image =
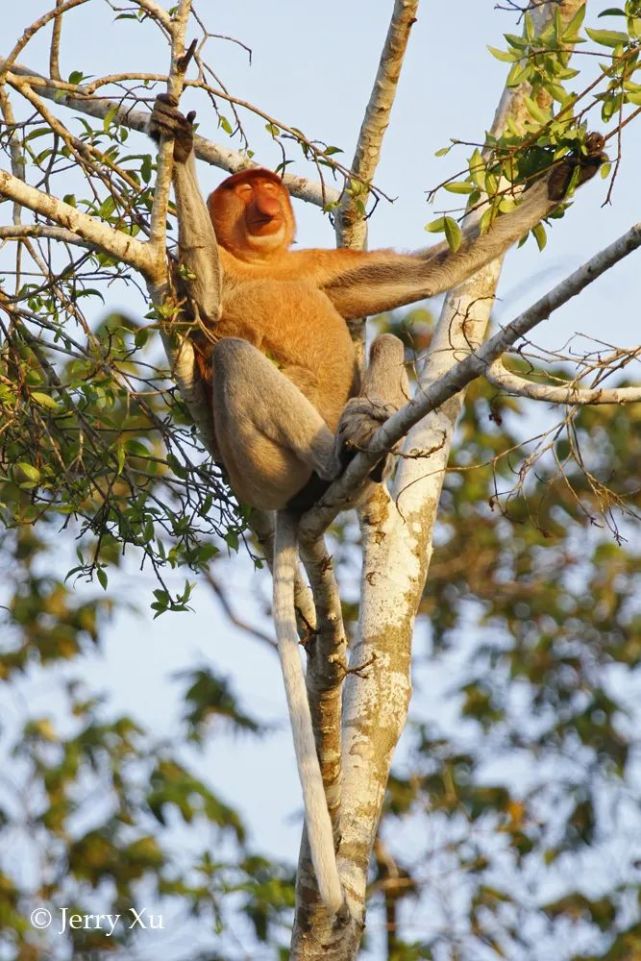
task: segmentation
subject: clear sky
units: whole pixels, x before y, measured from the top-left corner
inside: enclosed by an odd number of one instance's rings
[[[345,163],[350,162],[392,9],[392,0],[327,0],[317,4],[296,0],[238,0],[222,3],[201,2],[197,5],[213,33],[234,37],[252,49],[252,64],[241,46],[212,37],[207,59],[229,90],[310,136],[343,148]],[[477,142],[491,123],[507,67],[490,56],[485,45],[502,46],[501,32],[515,30],[514,18],[495,8],[495,0],[450,0],[446,3],[425,2],[414,30],[376,182],[396,202],[380,203],[370,224],[370,247],[419,248],[430,241],[423,228],[440,207],[452,205],[452,194],[437,199],[435,209],[426,205],[424,192],[465,165],[465,147],[441,160],[433,155],[453,137]],[[141,615],[121,615],[105,635],[104,656],[86,661],[88,680],[110,690],[113,709],[137,714],[160,733],[171,731],[177,714],[176,684],[168,679],[172,673],[208,659],[232,677],[250,712],[284,723],[285,707],[276,659],[267,647],[238,633],[224,620],[205,584],[196,592],[193,614],[167,615],[153,622],[148,607],[153,584],[150,575],[136,576],[134,564],[120,588],[141,606]],[[638,175],[641,165],[641,124],[623,131],[624,160],[610,208],[602,208],[607,188],[599,177],[583,191],[570,215],[554,228],[547,250],[540,256],[532,242],[508,257],[496,317],[505,322],[639,218]],[[258,745],[248,739],[213,738],[204,763],[216,789],[249,817],[259,846],[295,859],[300,825],[299,789],[287,730]],[[157,31],[125,21],[115,22],[107,2],[93,0],[65,18],[62,73],[106,74],[121,70],[163,72],[169,55]],[[639,258],[632,256],[550,320],[536,340],[558,346],[576,329],[622,346],[639,340]],[[255,576],[244,559],[226,565],[227,589],[243,613],[270,630],[262,605],[254,596],[269,591],[267,575]],[[52,5],[52,0],[3,5],[4,52],[25,26]],[[318,210],[297,202],[300,245],[332,246],[332,228]],[[273,166],[278,158],[261,122],[244,117],[257,160]],[[38,38],[20,55],[21,63],[45,70],[46,47]],[[201,134],[234,146],[197,101]],[[223,175],[203,165],[200,176],[204,191],[213,188]],[[143,314],[141,302],[122,302],[110,304]],[[311,177],[315,171],[301,161],[294,169]],[[36,696],[46,709],[46,691],[40,686]],[[591,18],[608,3],[593,3]]]

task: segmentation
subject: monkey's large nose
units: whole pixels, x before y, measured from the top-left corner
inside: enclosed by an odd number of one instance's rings
[[[253,206],[257,214],[265,219],[270,219],[281,214],[281,207],[279,199],[261,194],[254,201]]]

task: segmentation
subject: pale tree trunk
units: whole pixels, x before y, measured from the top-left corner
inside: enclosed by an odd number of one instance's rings
[[[291,957],[297,961],[351,961],[357,956],[365,923],[365,903],[369,864],[379,822],[394,749],[406,722],[411,692],[411,646],[416,611],[423,592],[431,558],[434,527],[453,435],[465,396],[460,392],[420,421],[407,436],[392,493],[380,489],[362,514],[363,560],[361,614],[358,637],[350,652],[350,669],[361,669],[349,674],[345,683],[342,730],[343,741],[341,806],[338,820],[339,866],[352,918],[346,923],[332,922],[318,901],[307,903],[304,912],[298,912],[293,936]],[[495,260],[448,294],[419,379],[419,389],[429,387],[484,341],[503,259]],[[527,116],[523,100],[527,86],[504,91],[491,131],[498,137],[510,117],[517,125]],[[543,4],[532,14],[538,31],[559,11],[564,21],[569,21],[586,0],[565,0],[560,4]]]

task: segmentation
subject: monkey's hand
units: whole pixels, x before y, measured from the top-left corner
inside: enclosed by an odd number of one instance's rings
[[[148,126],[148,134],[157,142],[163,137],[174,139],[174,160],[178,163],[185,163],[191,154],[193,149],[194,122],[196,114],[193,110],[185,116],[178,110],[175,98],[168,94],[160,94],[156,97]]]
[[[593,177],[603,163],[609,159],[604,151],[605,140],[602,134],[598,132],[592,132],[587,135],[583,146],[585,152],[573,153],[562,159],[552,170],[548,182],[548,195],[551,200],[562,201],[570,189],[581,185]]]

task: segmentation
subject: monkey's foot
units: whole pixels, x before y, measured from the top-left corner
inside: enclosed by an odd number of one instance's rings
[[[336,441],[336,458],[344,468],[359,451],[367,449],[371,439],[380,426],[399,409],[394,403],[385,403],[365,397],[355,397],[348,401],[341,415],[338,427]],[[381,451],[382,462],[376,465],[369,476],[377,482],[381,481],[391,468],[392,460],[388,451]]]

